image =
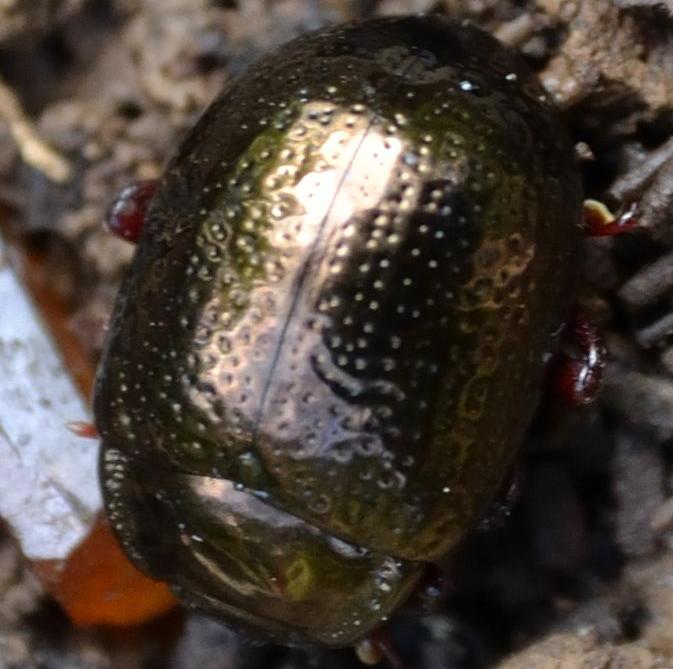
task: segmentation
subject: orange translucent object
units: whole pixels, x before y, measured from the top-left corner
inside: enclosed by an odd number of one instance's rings
[[[107,524],[100,519],[94,526],[86,539],[72,553],[65,562],[48,560],[34,563],[36,572],[48,590],[58,601],[76,625],[139,625],[168,611],[176,605],[176,601],[164,583],[151,580],[135,569],[124,555]]]

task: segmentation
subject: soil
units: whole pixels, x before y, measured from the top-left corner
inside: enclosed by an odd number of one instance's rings
[[[0,0],[0,80],[14,94],[39,137],[68,163],[70,178],[57,179],[38,163],[25,162],[0,114],[0,197],[15,233],[41,250],[55,289],[70,309],[67,324],[95,365],[118,284],[134,249],[105,231],[100,223],[115,192],[132,181],[156,177],[181,136],[224,84],[271,47],[319,26],[374,15],[433,11],[473,21],[523,53],[560,106],[577,141],[583,143],[585,193],[617,209],[638,201],[639,231],[617,238],[588,239],[582,305],[604,328],[610,353],[605,392],[591,409],[561,412],[545,404],[524,445],[519,499],[499,525],[481,528],[446,562],[454,588],[440,613],[420,617],[403,613],[390,623],[393,645],[409,669],[560,669],[673,668],[673,1],[634,0],[86,0],[40,1]],[[76,629],[42,591],[8,535],[0,542],[0,669],[151,669],[309,669],[343,669],[360,666],[352,650],[292,649],[254,644],[216,622],[192,613],[178,612],[138,630]]]

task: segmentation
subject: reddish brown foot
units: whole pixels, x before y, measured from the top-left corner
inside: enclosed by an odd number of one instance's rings
[[[394,649],[384,628],[376,632],[371,636],[364,639],[357,644],[355,650],[358,658],[364,665],[373,666],[379,664],[384,658],[392,669],[405,669],[404,664]]]
[[[156,193],[157,187],[157,180],[139,182],[128,187],[121,191],[111,206],[106,221],[106,227],[117,236],[134,243],[138,241],[150,203]]]
[[[586,406],[595,400],[601,388],[603,372],[605,366],[606,350],[601,336],[595,325],[580,317],[575,316],[570,322],[561,351],[558,355],[552,368],[551,379],[555,393],[571,406],[578,407]]]
[[[587,320],[577,316],[572,319],[566,332],[564,343],[552,369],[552,381],[556,394],[572,406],[579,407],[588,405],[596,399],[601,387],[606,355],[606,350],[601,336],[597,328]],[[638,207],[633,203],[616,216],[601,202],[589,199],[584,201],[584,222],[586,234],[590,236],[609,236],[618,235],[634,229],[638,224]]]
[[[94,424],[83,421],[71,421],[66,424],[67,429],[76,435],[83,438],[98,439],[99,434]]]
[[[637,210],[637,205],[633,204],[620,214],[616,216],[601,202],[589,199],[584,201],[584,223],[587,236],[611,236],[621,234],[634,229],[638,225]]]

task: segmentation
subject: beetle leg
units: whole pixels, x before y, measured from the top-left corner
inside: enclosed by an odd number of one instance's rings
[[[512,510],[518,499],[521,487],[522,471],[521,464],[517,461],[511,467],[501,486],[498,494],[480,521],[477,528],[481,532],[488,532],[502,527],[505,521],[511,514]]]
[[[619,214],[615,215],[601,202],[596,200],[588,199],[584,201],[583,209],[585,229],[587,236],[611,236],[621,234],[635,228],[638,223],[638,208],[637,204],[632,204]]]
[[[554,392],[570,405],[576,407],[586,406],[595,400],[601,388],[606,356],[606,349],[598,328],[592,323],[583,318],[576,316],[570,321],[566,339],[560,352],[554,360],[551,375]]]
[[[66,424],[67,429],[79,437],[86,438],[95,439],[99,438],[99,434],[94,424],[84,421],[71,421]]]
[[[418,613],[422,615],[427,615],[437,613],[446,599],[451,589],[451,582],[443,570],[434,564],[427,564],[423,575],[420,580],[416,585],[405,604],[404,608],[414,613]]]
[[[156,193],[158,181],[154,180],[141,181],[127,187],[121,191],[111,205],[105,223],[106,227],[117,236],[134,243],[138,241],[150,203]]]
[[[368,666],[373,666],[378,664],[385,659],[389,664],[392,669],[405,669],[403,662],[392,646],[388,635],[385,630],[379,630],[372,635],[363,639],[355,645],[355,649],[358,659],[364,664]]]
[[[438,612],[445,601],[451,587],[451,583],[444,572],[436,564],[427,564],[422,577],[404,605],[404,609],[416,614],[429,615]],[[370,666],[375,665],[385,659],[392,669],[404,669],[403,662],[395,651],[388,634],[385,626],[359,642],[355,648],[358,657],[362,663]]]

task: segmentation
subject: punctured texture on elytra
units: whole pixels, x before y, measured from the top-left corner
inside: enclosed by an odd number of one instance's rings
[[[581,250],[581,185],[570,141],[542,88],[516,57],[483,32],[436,17],[379,20],[335,28],[295,40],[256,65],[223,92],[186,139],[165,172],[116,307],[97,384],[94,409],[103,444],[101,471],[109,517],[128,554],[148,573],[170,582],[186,601],[287,643],[308,639],[334,645],[347,645],[375,626],[407,596],[426,564],[450,550],[484,512],[509,468],[538,399],[545,365],[555,350],[574,295]]]

